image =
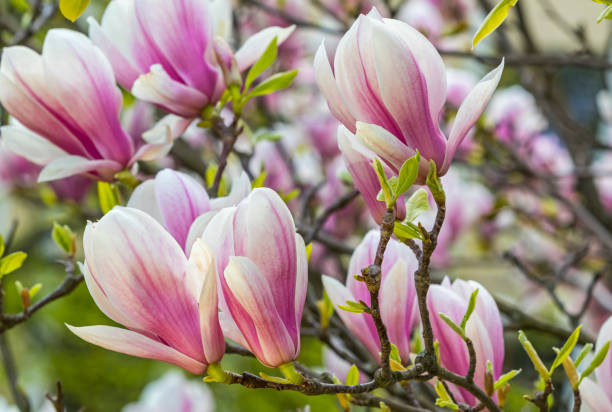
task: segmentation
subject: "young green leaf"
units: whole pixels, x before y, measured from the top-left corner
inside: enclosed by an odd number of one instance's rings
[[[612,5],[608,5],[598,17],[597,19],[597,23],[599,23],[605,19],[612,19]]]
[[[22,13],[26,13],[31,9],[30,5],[27,0],[10,0],[10,3],[13,8],[18,12],[24,14]]]
[[[54,222],[54,226],[52,232],[52,237],[56,244],[70,256],[74,256],[76,249],[76,235],[72,231],[68,225],[61,226],[56,222]]]
[[[20,268],[27,257],[27,254],[23,252],[15,252],[0,259],[0,277],[7,275]]]
[[[258,85],[246,96],[246,101],[254,97],[265,95],[287,88],[291,84],[293,80],[298,74],[298,70],[293,70],[274,74],[262,82]]]
[[[579,380],[578,385],[579,386],[583,379],[587,377],[598,367],[602,364],[605,359],[610,347],[610,340],[604,344],[604,345],[596,354],[586,369],[582,373]]]
[[[346,301],[346,305],[338,305],[338,308],[349,312],[356,313],[362,313],[366,312],[367,308],[363,305],[360,303],[355,302],[351,301]]]
[[[576,344],[577,343],[582,325],[579,325],[572,333],[558,353],[550,368],[549,372],[551,375],[557,367],[562,364],[564,360],[571,352]]]
[[[422,239],[422,234],[420,230],[414,224],[410,223],[402,223],[396,221],[394,224],[394,233],[397,238],[401,241],[408,239]]]
[[[493,32],[496,28],[500,26],[507,17],[510,9],[512,7],[517,3],[517,0],[501,0],[489,13],[481,24],[473,38],[472,43],[472,49],[483,39]]]
[[[390,359],[395,361],[401,363],[401,360],[397,346],[392,343],[391,344],[391,348]]]
[[[324,329],[329,326],[329,320],[333,314],[334,309],[333,305],[326,292],[324,290],[322,299],[319,300],[315,303],[319,311],[321,329],[322,327]]]
[[[261,172],[253,181],[251,184],[251,188],[253,189],[263,187],[264,184],[267,176],[267,173],[265,169],[261,171]]]
[[[546,381],[550,381],[550,374],[546,367],[537,353],[537,352],[531,343],[527,338],[523,331],[519,330],[518,334],[519,340],[524,349],[528,355],[532,363],[542,379],[542,380]]]
[[[32,300],[38,292],[39,292],[42,287],[42,283],[38,283],[29,288],[29,295]]]
[[[591,343],[587,343],[582,349],[579,353],[574,362],[577,368],[587,355],[592,349],[593,348],[593,344]]]
[[[437,406],[449,408],[454,411],[459,411],[458,405],[454,403],[447,391],[446,388],[442,382],[438,380],[435,385],[434,389],[439,397],[436,401]]]
[[[476,305],[476,301],[478,293],[478,289],[475,289],[471,294],[469,302],[468,307],[464,316],[462,319],[460,326],[462,330],[465,330],[466,325],[474,310]]]
[[[2,257],[4,253],[5,249],[5,245],[3,237],[0,234],[0,257]]]
[[[357,366],[353,364],[350,368],[347,374],[346,381],[346,385],[351,385],[349,386],[357,385],[359,382],[359,372]]]
[[[570,356],[566,356],[563,360],[562,364],[573,390],[578,389],[578,383],[579,379],[576,367]],[[552,349],[558,354],[560,353],[560,349],[554,348]]]
[[[113,207],[120,204],[120,195],[116,184],[112,184],[107,182],[99,181],[97,187],[100,208],[103,213],[104,214],[108,213]]]
[[[376,173],[383,192],[384,194],[385,200],[387,207],[393,207],[394,203],[393,199],[395,198],[382,164],[378,158],[376,158],[373,163],[373,166]]]
[[[420,158],[420,155],[417,151],[416,155],[410,158],[405,161],[400,169],[398,176],[398,183],[395,191],[395,195],[398,196],[402,194],[408,190],[414,183],[418,175]]]
[[[417,218],[423,213],[429,210],[429,201],[427,192],[424,188],[420,188],[414,192],[405,204],[406,208],[406,218],[403,220],[406,222],[412,222]]]
[[[59,8],[61,12],[64,17],[73,22],[83,13],[89,4],[91,0],[59,0]]]
[[[282,136],[277,133],[271,132],[264,132],[255,137],[255,142],[258,143],[262,141],[271,141],[273,142],[278,141],[282,139]]]
[[[278,40],[275,36],[272,41],[268,45],[266,49],[259,59],[255,62],[251,68],[248,73],[245,81],[244,90],[247,91],[254,80],[258,77],[269,67],[273,64],[276,59],[277,55],[277,44]]]
[[[449,317],[443,313],[438,313],[439,317],[460,336],[464,339],[466,338],[465,331],[458,325]]]
[[[292,383],[287,379],[283,378],[274,376],[267,374],[264,372],[259,372],[260,377],[261,377],[266,380],[269,381],[277,383],[285,384]]]
[[[502,375],[494,384],[494,389],[495,391],[503,387],[511,380],[516,376],[521,373],[522,369],[517,369],[519,370],[513,370]]]
[[[445,194],[441,183],[437,174],[437,168],[436,163],[432,160],[430,160],[430,166],[426,180],[426,184],[430,190],[437,204],[445,200]]]

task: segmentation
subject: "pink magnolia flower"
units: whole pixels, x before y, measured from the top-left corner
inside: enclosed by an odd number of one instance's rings
[[[173,117],[164,118],[158,126],[142,136],[147,144],[137,145],[121,125],[119,115],[122,103],[121,91],[115,86],[115,79],[110,65],[98,48],[93,45],[87,37],[77,32],[63,29],[53,29],[48,32],[43,47],[42,55],[22,46],[4,48],[0,70],[0,101],[9,113],[28,129],[13,125],[2,127],[3,140],[9,149],[35,163],[44,166],[39,176],[39,181],[50,181],[78,174],[83,174],[100,179],[111,180],[115,173],[131,165],[138,160],[151,160],[165,154],[170,147],[172,138],[182,132],[183,120]]]
[[[176,240],[156,221],[144,212],[132,208],[116,207],[104,216],[98,223],[88,223],[84,236],[85,262],[81,268],[91,295],[99,308],[110,318],[128,329],[108,326],[69,327],[72,332],[90,343],[125,354],[172,363],[195,374],[202,374],[209,364],[217,362],[222,358],[225,348],[225,344],[218,318],[218,304],[215,267],[213,256],[209,248],[200,241],[196,242],[188,259]]]
[[[385,252],[381,272],[382,278],[379,296],[381,315],[383,322],[387,328],[390,341],[398,347],[401,359],[405,363],[409,362],[410,346],[410,335],[414,324],[417,319],[418,311],[414,281],[414,271],[417,266],[416,259],[409,248],[395,240],[391,239]],[[354,274],[361,274],[362,269],[373,264],[380,237],[380,231],[372,230],[366,235],[353,254],[349,264],[346,286],[342,285],[339,281],[328,276],[323,276],[323,285],[338,314],[348,328],[365,346],[375,358],[379,360],[380,343],[376,329],[371,315],[367,314],[349,312],[339,308],[339,305],[346,305],[346,301],[363,302],[370,305],[370,295],[366,285],[354,278]]]
[[[398,12],[397,19],[405,22],[425,35],[432,43],[437,44],[443,32],[444,26],[444,20],[440,11],[430,0],[412,0],[403,4]]]
[[[125,406],[121,412],[212,412],[216,409],[213,395],[206,385],[201,382],[188,380],[180,373],[176,371],[169,371],[160,378],[148,384],[143,390],[138,402],[132,403]]]
[[[455,280],[452,285],[449,279],[445,278],[441,285],[432,285],[427,296],[427,305],[430,312],[430,317],[435,339],[439,341],[440,360],[442,365],[453,372],[463,375],[467,373],[469,365],[469,355],[465,344],[461,337],[439,317],[439,313],[443,313],[459,325],[466,312],[470,297],[474,290],[478,289],[476,307],[467,324],[466,329],[467,336],[471,339],[474,345],[477,360],[474,380],[477,385],[483,388],[487,361],[492,361],[494,378],[499,378],[502,370],[504,355],[503,326],[499,312],[494,300],[487,290],[478,283],[474,281]],[[462,402],[475,406],[477,401],[471,394],[462,388],[450,385],[451,390],[457,401]]]
[[[214,38],[226,36],[231,32],[231,6],[229,1],[183,0],[170,1],[162,0],[113,0],[107,8],[100,24],[90,18],[90,37],[102,50],[110,60],[120,85],[129,90],[139,99],[156,104],[169,112],[188,118],[198,118],[206,105],[213,105],[219,100],[225,88],[221,65],[231,65],[232,53],[224,42]],[[291,33],[294,28],[269,27],[250,37],[235,54],[237,68],[241,73],[254,63],[275,36],[281,44]],[[215,52],[216,45],[220,54],[223,61],[218,61]]]
[[[608,412],[612,403],[612,356],[609,351],[602,364],[595,370],[595,375],[597,380],[597,384],[591,378],[585,378],[580,385],[580,392],[583,399],[593,412]],[[612,317],[610,317],[603,325],[600,329],[596,344],[595,350],[599,351],[608,341],[612,340]]]
[[[288,208],[276,192],[266,188],[252,190],[250,195],[236,206],[225,208],[212,218],[201,237],[214,253],[220,288],[220,318],[225,335],[251,351],[263,365],[276,367],[296,359],[300,349],[300,325],[306,293],[308,272],[305,246],[302,237],[295,233],[295,226]]]
[[[368,15],[361,15],[338,44],[332,67],[324,46],[320,46],[314,61],[317,82],[332,112],[347,129],[342,132],[345,142],[340,145],[360,151],[360,146],[369,149],[373,155],[378,156],[396,175],[406,159],[412,157],[418,149],[422,157],[420,180],[422,184],[427,173],[429,160],[435,161],[439,175],[445,174],[459,145],[480,116],[498,84],[503,68],[503,62],[480,81],[468,95],[459,109],[448,139],[442,133],[439,122],[446,96],[446,76],[444,63],[435,48],[423,35],[406,23],[397,20],[382,18],[374,8]]]
[[[347,377],[352,365],[348,362],[339,356],[332,350],[324,346],[323,355],[323,362],[325,366],[325,369],[329,371],[335,376],[342,382],[346,382]],[[369,381],[368,376],[362,371],[360,371],[359,376],[359,383],[365,383]]]
[[[154,179],[143,182],[133,192],[126,206],[144,211],[161,223],[188,254],[194,242],[202,233],[201,224],[210,220],[211,216],[204,217],[194,225],[200,217],[208,212],[217,211],[227,206],[235,205],[248,195],[251,189],[248,177],[245,173],[235,181],[230,194],[226,197],[210,199],[204,187],[193,178],[186,174],[169,169],[164,169],[158,173]],[[190,231],[193,227],[193,232],[190,237]]]

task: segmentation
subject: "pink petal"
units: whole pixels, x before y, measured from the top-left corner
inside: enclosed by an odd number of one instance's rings
[[[586,377],[582,382],[579,389],[582,398],[593,412],[608,412],[612,401],[612,399],[607,396],[601,385]]]
[[[39,182],[46,182],[61,179],[75,175],[81,174],[94,173],[104,179],[111,179],[114,174],[122,169],[122,165],[112,160],[92,160],[78,156],[64,156],[55,159],[44,167],[40,173],[38,179]]]
[[[295,344],[290,334],[284,326],[273,295],[273,291],[269,288],[268,280],[260,271],[254,262],[248,258],[240,256],[232,257],[223,274],[228,288],[226,298],[233,317],[249,344],[251,350],[264,365],[271,367],[275,367],[293,360],[297,357],[299,346]]]
[[[502,74],[504,66],[504,61],[502,60],[501,64],[495,69],[490,72],[484,77],[480,81],[468,95],[460,106],[449,136],[443,165],[439,172],[441,176],[447,171],[457,149],[469,131],[476,122],[484,110],[495,90],[498,84]]]
[[[339,92],[324,44],[323,42],[317,50],[314,61],[315,76],[319,89],[327,101],[328,106],[333,115],[351,131],[355,132],[355,126],[356,120],[352,115],[350,111]]]
[[[65,151],[48,140],[36,134],[21,126],[9,125],[0,128],[3,144],[12,152],[27,159],[32,162],[43,166],[60,157],[64,157],[68,155]]]
[[[277,39],[277,45],[281,44],[293,33],[295,26],[293,25],[288,27],[283,28],[276,26],[268,27],[250,36],[235,54],[236,59],[240,72],[244,71],[258,60],[275,36]]]
[[[251,183],[247,173],[243,171],[238,178],[233,181],[230,192],[227,196],[211,199],[211,210],[218,210],[227,207],[236,205],[248,196],[251,191]]]
[[[132,324],[137,325],[139,329],[158,337],[167,344],[195,359],[204,359],[202,349],[196,298],[185,282],[187,259],[178,244],[164,228],[150,216],[140,210],[121,207],[115,207],[98,222],[88,224],[84,236],[84,251],[92,276],[115,308],[130,317]]]
[[[194,374],[202,374],[206,369],[206,365],[160,342],[151,339],[139,333],[124,329],[114,327],[98,325],[99,326],[77,327],[66,325],[71,331],[82,339],[92,344],[114,351],[137,357],[158,360],[176,365]]]
[[[119,118],[123,95],[115,84],[115,77],[108,61],[98,48],[94,46],[87,37],[77,32],[61,29],[53,29],[48,32],[43,46],[42,59],[49,91],[61,102],[66,114],[93,143],[103,158],[114,160],[122,164],[127,164],[134,151],[133,140],[122,128]]]
[[[163,218],[156,198],[155,189],[156,184],[154,179],[148,180],[142,183],[134,189],[127,204],[127,207],[140,210],[146,213],[152,217],[157,221],[163,224]]]
[[[599,385],[603,391],[607,394],[608,399],[612,402],[612,355],[609,350],[608,353],[602,364],[595,371]],[[605,345],[605,343],[612,340],[612,316],[601,326],[596,343],[595,350],[598,351]]]
[[[356,125],[356,137],[362,144],[377,155],[397,174],[405,161],[416,154],[416,151],[407,146],[386,130],[378,125],[364,123],[358,121]],[[425,159],[423,162],[427,162]]]
[[[210,204],[208,194],[202,185],[186,174],[169,169],[165,169],[158,173],[155,179],[155,194],[163,219],[164,225],[168,231],[177,241],[185,249],[186,242],[190,227],[196,218],[210,210]]]
[[[134,82],[132,89],[134,96],[142,100],[158,105],[168,111],[182,117],[189,118],[194,118],[199,117],[201,111],[209,102],[209,98],[198,90],[185,85],[171,78],[166,72],[162,66],[158,64],[151,65],[149,73],[142,75]]]
[[[308,266],[306,250],[303,238],[299,234],[295,234],[297,268],[296,285],[295,307],[296,323],[296,328],[299,330],[301,322],[308,285]]]

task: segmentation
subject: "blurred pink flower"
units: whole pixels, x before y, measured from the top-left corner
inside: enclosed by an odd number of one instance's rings
[[[22,46],[4,48],[0,70],[0,101],[7,111],[23,125],[2,126],[2,137],[5,145],[12,151],[43,167],[38,181],[49,181],[79,174],[110,181],[116,172],[130,166],[137,160],[152,160],[166,153],[170,148],[173,138],[182,132],[179,118],[169,117],[162,120],[159,125],[143,135],[145,142],[138,143],[122,128],[119,117],[122,101],[121,91],[115,86],[115,79],[110,65],[98,48],[94,46],[88,38],[78,32],[61,29],[53,29],[48,32],[43,47],[42,55]]]
[[[252,352],[263,365],[276,367],[296,359],[300,350],[300,324],[305,300],[308,274],[305,245],[301,236],[296,234],[293,219],[288,208],[276,192],[267,188],[260,188],[252,191],[250,195],[236,206],[225,208],[213,217],[201,238],[213,249],[220,287],[220,317],[224,332],[227,337],[239,343]]]
[[[323,351],[323,360],[325,368],[329,371],[335,376],[342,382],[346,382],[347,375],[352,365],[339,356],[332,350],[326,347],[325,347]],[[369,381],[368,376],[363,372],[359,370],[359,383],[365,383]]]
[[[90,18],[90,37],[102,50],[110,60],[120,85],[129,90],[139,99],[158,105],[168,112],[187,118],[198,118],[206,105],[214,105],[219,99],[226,87],[220,65],[229,65],[233,54],[223,39],[231,32],[231,5],[229,1],[219,0],[213,2],[201,0],[113,0],[107,8],[100,24]],[[275,36],[281,44],[291,33],[293,28],[268,27],[249,38],[235,54],[237,69],[242,72],[256,61]],[[215,53],[215,47],[221,53],[219,61]]]
[[[609,351],[603,362],[595,371],[595,375],[597,379],[597,384],[591,378],[585,378],[580,385],[580,393],[586,403],[592,410],[592,412],[608,412],[612,403],[612,355]],[[596,352],[600,350],[608,341],[612,340],[612,316],[603,325],[599,332],[595,348]]]
[[[174,238],[152,217],[136,209],[116,206],[98,222],[87,224],[84,236],[85,263],[81,267],[89,291],[97,305],[107,316],[128,329],[106,326],[68,327],[74,333],[90,343],[125,354],[172,363],[195,374],[202,374],[206,369],[208,364],[218,362],[222,357],[225,350],[225,343],[218,318],[217,284],[214,259],[210,249],[201,241],[195,242],[189,260]]]
[[[440,285],[432,285],[427,296],[427,305],[430,312],[430,319],[435,339],[439,342],[440,362],[446,368],[458,374],[463,375],[467,373],[469,365],[469,356],[465,343],[457,333],[439,317],[439,313],[443,313],[452,319],[456,324],[460,323],[467,310],[469,299],[474,290],[478,289],[478,295],[475,309],[466,326],[466,333],[473,343],[477,358],[474,382],[483,389],[487,361],[491,361],[493,368],[494,379],[499,378],[502,370],[504,355],[503,327],[500,315],[494,299],[484,287],[475,281],[466,281],[458,279],[451,283],[447,276]],[[474,407],[478,401],[465,389],[449,384],[455,398],[459,402],[464,402]]]
[[[379,294],[381,317],[387,329],[390,341],[397,346],[403,363],[409,363],[410,347],[410,334],[418,316],[418,312],[414,282],[414,272],[417,266],[416,259],[409,248],[392,238],[385,252],[381,271],[382,279]],[[328,276],[323,276],[323,285],[338,314],[348,328],[361,342],[368,349],[375,359],[379,360],[380,344],[376,328],[370,314],[349,312],[339,308],[339,305],[346,306],[346,301],[363,302],[370,305],[370,295],[365,283],[357,281],[353,276],[361,273],[361,269],[373,265],[380,236],[380,231],[372,230],[366,235],[353,254],[350,261],[347,277],[346,286],[342,285],[339,281]]]
[[[397,19],[402,21],[408,24],[426,36],[428,40],[435,44],[440,40],[444,27],[444,21],[439,9],[429,0],[412,0],[404,3],[397,14]]]

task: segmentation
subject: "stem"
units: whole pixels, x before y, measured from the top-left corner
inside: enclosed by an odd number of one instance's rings
[[[213,363],[208,365],[206,372],[207,372],[208,377],[212,378],[211,380],[219,383],[230,384],[232,380],[231,374],[223,369],[220,363]]]
[[[297,372],[292,362],[289,362],[279,366],[279,369],[284,376],[292,383],[297,385],[301,385],[304,381],[304,377]]]

